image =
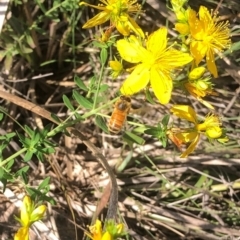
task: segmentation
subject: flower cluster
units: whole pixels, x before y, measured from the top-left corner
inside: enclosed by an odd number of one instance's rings
[[[36,207],[29,196],[25,196],[23,200],[23,202],[20,213],[20,218],[15,217],[20,223],[22,226],[15,235],[14,238],[14,240],[29,240],[29,229],[30,227],[33,223],[42,219],[44,214],[46,210],[46,206],[45,205],[41,205],[37,207]]]
[[[200,7],[198,12],[186,5],[188,0],[171,0],[172,10],[176,16],[175,30],[179,33],[178,42],[174,41],[168,38],[168,28],[162,27],[149,34],[144,32],[136,22],[136,14],[142,14],[141,6],[135,0],[99,0],[99,5],[91,5],[85,2],[81,2],[80,5],[86,5],[102,11],[89,20],[84,24],[83,28],[88,28],[100,25],[108,21],[110,22],[106,32],[102,34],[101,41],[107,42],[115,28],[121,35],[114,43],[117,53],[113,60],[109,60],[109,65],[112,70],[111,75],[114,80],[124,73],[128,75],[120,86],[120,93],[123,95],[131,96],[145,90],[147,95],[149,93],[157,99],[160,104],[168,104],[172,97],[172,92],[175,88],[179,88],[187,94],[194,98],[208,108],[214,111],[214,106],[208,101],[204,97],[217,95],[212,82],[212,77],[217,77],[218,73],[215,58],[231,45],[229,23],[221,21],[215,12],[209,10],[203,6]],[[187,149],[181,154],[181,157],[187,157],[195,148],[201,136],[205,135],[210,141],[217,140],[222,143],[227,141],[224,130],[221,126],[221,122],[218,116],[211,114],[207,115],[205,121],[198,121],[195,111],[190,106],[174,105],[170,111],[178,117],[189,121],[194,125],[190,128],[179,129],[173,126],[169,127],[164,126],[165,136],[171,139],[181,150],[183,144],[187,145]],[[182,77],[179,79],[176,77],[180,71]],[[120,38],[122,34],[125,38]],[[131,66],[127,68],[123,67]]]
[[[113,26],[117,28],[117,29],[122,35],[127,36],[130,34],[130,30],[134,32],[144,38],[144,34],[142,30],[137,24],[135,21],[129,14],[133,13],[137,13],[141,11],[141,7],[138,3],[137,5],[137,0],[100,0],[101,4],[97,5],[99,6],[89,4],[85,2],[81,2],[80,5],[86,5],[102,11],[96,15],[96,16],[89,20],[84,24],[83,28],[90,28],[104,23],[109,20],[110,22],[110,26]]]
[[[175,26],[176,30],[182,35],[188,38],[185,42],[190,44],[190,51],[194,59],[195,66],[198,66],[205,57],[209,72],[215,77],[219,76],[215,62],[215,55],[222,52],[224,49],[229,48],[231,43],[230,36],[229,22],[221,22],[218,17],[216,13],[210,13],[206,7],[202,6],[201,5],[198,13],[189,7],[186,11],[183,7],[182,9],[182,4],[175,0],[172,0],[173,8],[176,14],[178,21]]]
[[[124,234],[123,231],[123,224],[120,224],[116,225],[115,222],[110,220],[105,223],[106,225],[106,229],[107,230],[103,231],[102,226],[102,224],[100,220],[96,220],[95,224],[94,225],[89,227],[90,233],[85,233],[93,240],[112,240],[116,239]]]
[[[194,127],[178,129],[174,128],[170,128],[167,133],[171,138],[171,139],[180,149],[182,144],[189,144],[188,148],[182,153],[180,157],[183,158],[187,157],[191,153],[193,152],[197,145],[200,139],[201,135],[205,135],[210,141],[217,140],[222,143],[227,142],[228,140],[223,129],[221,127],[221,123],[220,119],[217,115],[211,114],[207,115],[204,121],[198,121],[197,115],[193,108],[189,106],[185,105],[174,105],[170,110],[174,115],[180,118],[188,121],[192,123]]]

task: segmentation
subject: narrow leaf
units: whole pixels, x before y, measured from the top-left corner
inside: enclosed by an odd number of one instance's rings
[[[33,155],[33,152],[29,151],[27,151],[24,157],[24,161],[26,162],[30,161]]]
[[[73,97],[77,102],[77,103],[87,109],[92,109],[93,105],[90,101],[81,95],[75,90],[73,90]]]
[[[74,79],[74,81],[79,88],[85,91],[88,91],[88,89],[84,83],[81,79],[82,78],[80,78],[77,76],[75,76]]]
[[[61,123],[61,119],[56,115],[52,113],[51,116],[56,122]]]
[[[106,48],[102,48],[100,54],[100,58],[102,65],[105,65],[106,62],[108,57],[108,52]]]
[[[126,140],[128,142],[136,143],[140,145],[143,145],[145,142],[146,141],[142,138],[131,132],[127,131],[126,131],[123,136],[124,140]]]
[[[96,125],[106,133],[109,133],[108,128],[105,122],[103,117],[97,115],[95,118],[95,121]]]
[[[65,105],[69,110],[74,111],[75,110],[71,103],[71,102],[67,96],[65,95],[63,95],[63,101]]]
[[[48,185],[49,187],[50,177],[48,177],[44,179],[40,184],[38,188],[38,190],[39,190],[46,189],[44,188]]]

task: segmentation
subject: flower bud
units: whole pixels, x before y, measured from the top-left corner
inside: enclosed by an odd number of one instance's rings
[[[208,84],[204,81],[202,80],[200,80],[196,82],[196,88],[199,90],[207,90],[209,88]]]
[[[196,67],[198,68],[194,68],[190,73],[189,76],[188,76],[190,80],[196,80],[202,77],[206,70],[204,67]]]
[[[45,205],[41,205],[39,206],[35,209],[34,210],[31,215],[31,222],[35,222],[43,218],[43,216],[46,210],[46,206]]]
[[[189,25],[186,23],[176,23],[175,26],[175,28],[180,34],[185,35],[189,34]]]
[[[207,137],[214,139],[215,139],[219,138],[222,134],[222,130],[221,128],[217,126],[214,126],[206,129],[206,133]]]

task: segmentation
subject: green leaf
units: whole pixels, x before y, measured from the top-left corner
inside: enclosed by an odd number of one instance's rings
[[[75,76],[74,79],[74,81],[79,88],[85,91],[88,91],[88,89],[82,80],[77,76]]]
[[[96,76],[93,76],[90,80],[89,84],[89,88],[91,91],[95,88],[96,82]]]
[[[29,166],[25,166],[21,168],[16,172],[17,177],[18,176],[22,176],[22,172],[27,173],[27,171],[28,171],[30,167]]]
[[[87,109],[92,109],[93,105],[90,101],[81,95],[75,90],[73,90],[73,97],[77,102],[77,103]]]
[[[99,93],[102,92],[104,92],[108,90],[109,89],[109,85],[105,84],[104,84],[100,86]]]
[[[9,142],[11,139],[12,138],[17,134],[15,133],[8,133],[4,135],[2,135],[0,136],[0,140],[5,140]]]
[[[42,181],[38,187],[38,190],[41,190],[46,188],[47,186],[49,188],[50,181],[50,177],[45,178],[43,181]]]
[[[161,134],[161,130],[157,127],[150,127],[144,131],[146,135],[147,134],[150,135],[154,137],[159,138],[159,137]]]
[[[12,132],[13,133],[7,133],[6,136],[8,140],[12,140],[10,139],[12,138],[17,135],[16,134],[16,133]]]
[[[41,145],[41,150],[40,148],[41,153],[47,154],[51,154],[55,152],[55,148],[48,146],[47,148],[43,148]]]
[[[0,122],[3,118],[4,114],[2,113],[0,113]]]
[[[33,40],[31,36],[32,35],[26,34],[25,37],[26,35],[26,40],[28,44],[31,48],[34,48],[35,45]]]
[[[44,156],[42,152],[37,152],[36,155],[39,161],[43,162],[44,160]]]
[[[106,133],[109,133],[108,128],[105,122],[103,117],[97,115],[95,118],[95,121],[96,125]]]
[[[26,125],[25,124],[24,128],[27,133],[29,136],[29,137],[33,137],[34,135],[34,130],[33,130]]]
[[[151,92],[150,93],[149,88],[146,88],[145,93],[147,95],[145,95],[148,102],[152,104],[155,104],[154,100],[153,100]]]
[[[61,119],[56,115],[52,113],[51,116],[56,122],[61,123]]]
[[[40,133],[39,132],[35,132],[35,133],[32,138],[31,141],[31,146],[33,147],[39,143],[41,138]]]
[[[93,46],[94,46],[101,49],[104,48],[108,48],[108,45],[106,43],[102,43],[97,41],[93,41]]]
[[[51,204],[55,205],[56,203],[52,197],[49,197],[45,194],[47,194],[46,191],[42,193],[42,192],[37,189],[26,187],[26,190],[28,194],[34,201],[37,199],[39,203],[41,201],[46,201],[51,203]]]
[[[164,116],[161,122],[163,123],[161,124],[165,127],[167,127],[169,122],[170,116],[171,115],[164,115]]]
[[[100,58],[102,65],[105,65],[106,62],[108,57],[108,52],[106,48],[102,48],[100,54]]]
[[[78,113],[76,112],[75,111],[74,116],[75,118],[80,121],[83,120],[82,116]]]
[[[7,182],[7,180],[5,176],[5,172],[3,168],[0,168],[0,181],[1,181],[3,185],[3,189],[2,192],[4,193],[6,188]]]
[[[27,151],[24,157],[24,161],[26,162],[30,161],[33,155],[33,152],[31,151]]]
[[[6,165],[6,169],[9,170],[10,170],[12,166],[14,163],[14,159],[10,160]]]
[[[132,158],[133,154],[133,152],[134,151],[130,150],[127,155],[123,160],[119,162],[120,163],[116,165],[115,168],[117,173],[123,172],[123,171],[127,166],[130,162]]]
[[[92,89],[93,94],[94,93],[96,93],[99,92],[97,93],[104,92],[107,90],[108,90],[109,86],[106,84],[104,84],[99,87],[101,88],[94,90],[96,89]]]
[[[74,111],[75,110],[71,103],[71,102],[67,96],[65,95],[63,95],[63,101],[65,105],[69,110]]]
[[[141,126],[134,128],[134,133],[146,133],[144,132],[150,128],[147,126]]]
[[[128,142],[132,143],[136,143],[140,145],[143,145],[145,142],[146,141],[142,138],[131,132],[127,131],[126,131],[123,136],[123,139]]]

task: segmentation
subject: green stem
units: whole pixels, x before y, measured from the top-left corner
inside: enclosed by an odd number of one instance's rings
[[[6,164],[13,159],[17,157],[23,153],[27,151],[27,148],[24,148],[20,150],[12,155],[6,159],[4,161],[0,162],[0,167],[4,166]]]
[[[101,68],[98,82],[97,89],[96,93],[94,97],[93,110],[95,109],[97,101],[98,94],[100,87],[100,83],[101,85],[104,70],[105,64],[102,64]]]
[[[116,98],[112,100],[108,102],[108,103],[101,106],[99,108],[93,109],[90,111],[81,116],[81,119],[76,119],[72,121],[65,121],[61,123],[55,128],[48,133],[47,136],[50,137],[54,136],[55,134],[64,130],[68,127],[72,126],[80,121],[85,119],[91,116],[96,114],[101,110],[107,107],[108,106],[113,104],[117,99],[118,98]],[[74,110],[73,114],[73,116],[75,112]]]

